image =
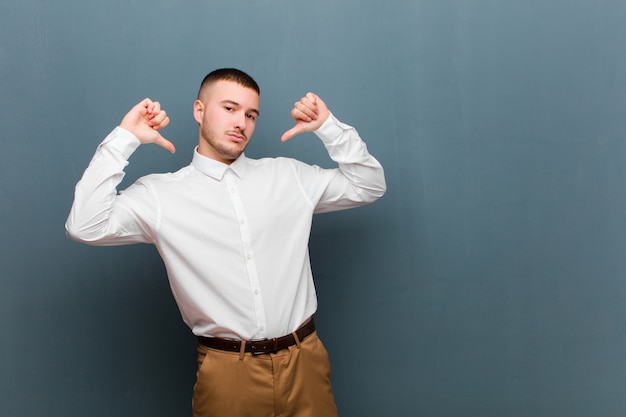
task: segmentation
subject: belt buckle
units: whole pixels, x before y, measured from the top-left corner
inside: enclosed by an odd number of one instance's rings
[[[278,351],[277,346],[277,337],[272,339],[266,339],[255,341],[250,342],[250,351],[253,356],[256,356],[266,354],[275,353]],[[265,349],[256,350],[260,348],[256,346],[263,346],[263,343],[273,342],[273,349],[269,346],[267,344]]]
[[[250,343],[250,351],[253,356],[257,356],[260,355],[265,354],[265,352],[261,350],[262,351],[258,351],[256,345],[257,344],[253,341],[251,342]]]

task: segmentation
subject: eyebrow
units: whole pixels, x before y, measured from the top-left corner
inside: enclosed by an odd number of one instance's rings
[[[238,102],[231,100],[226,99],[221,101],[222,104],[232,104],[232,105],[237,107],[241,107],[241,106]],[[252,108],[247,111],[257,114],[257,118],[260,114],[259,110],[254,108]]]

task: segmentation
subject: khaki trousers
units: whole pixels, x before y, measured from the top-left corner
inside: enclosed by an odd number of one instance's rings
[[[243,354],[212,349],[199,344],[197,380],[193,395],[193,417],[338,417],[330,380],[330,365],[327,352],[315,331],[300,343],[275,353],[259,355]]]

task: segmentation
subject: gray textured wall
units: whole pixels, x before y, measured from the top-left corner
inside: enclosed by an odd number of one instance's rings
[[[98,143],[134,103],[147,96],[161,101],[173,120],[164,133],[179,149],[173,156],[157,147],[143,147],[133,156],[124,185],[148,172],[170,171],[188,163],[197,137],[191,111],[199,80],[215,67],[237,66],[252,74],[262,86],[262,113],[249,156],[284,155],[323,165],[330,164],[321,146],[309,134],[281,145],[278,138],[291,125],[289,109],[309,89],[321,95],[340,119],[355,126],[386,169],[389,191],[382,200],[366,208],[316,217],[310,245],[320,299],[319,328],[331,355],[338,406],[343,416],[594,417],[623,416],[626,412],[626,116],[626,2],[553,0],[285,1],[114,0],[105,2],[4,0],[0,5],[0,411],[1,417],[131,416],[188,416],[194,369],[194,341],[183,324],[171,296],[160,259],[153,247],[92,248],[66,240],[63,228],[75,185]]]

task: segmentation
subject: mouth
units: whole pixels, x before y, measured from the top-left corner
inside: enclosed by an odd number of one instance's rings
[[[229,131],[228,133],[227,131],[227,136],[232,140],[236,142],[245,142],[247,139],[245,135],[243,133],[234,131]]]

